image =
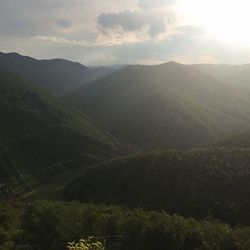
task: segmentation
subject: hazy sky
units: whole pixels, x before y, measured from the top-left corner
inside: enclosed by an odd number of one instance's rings
[[[65,58],[81,62],[88,65],[115,64],[137,63],[144,64],[154,64],[172,60],[183,63],[225,63],[238,64],[250,62],[250,40],[249,27],[250,19],[247,12],[250,6],[247,0],[107,0],[0,0],[0,51],[7,52],[15,51],[20,53],[38,58]]]

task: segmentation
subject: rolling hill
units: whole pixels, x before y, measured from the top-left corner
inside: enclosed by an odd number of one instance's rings
[[[95,235],[104,241],[107,248],[118,249],[165,249],[176,249],[249,249],[250,201],[250,137],[249,129],[250,105],[245,91],[205,73],[187,66],[174,63],[155,66],[129,66],[93,82],[84,85],[62,98],[76,107],[67,105],[45,91],[49,89],[58,94],[61,85],[54,85],[55,90],[49,88],[53,85],[34,84],[14,73],[0,69],[0,216],[4,222],[0,230],[0,248],[55,249],[65,249],[65,242],[87,235]],[[200,149],[181,151],[170,150],[136,154],[132,156],[120,157],[121,153],[131,152],[119,143],[120,139],[141,149],[162,148],[178,148],[185,149],[221,138],[227,138],[215,143],[211,142]],[[45,63],[52,69],[59,72],[65,62],[65,74],[70,77],[70,62],[51,60]],[[43,70],[45,79],[51,76]],[[229,136],[240,131],[241,135]],[[68,202],[54,202],[63,199]],[[100,78],[102,73],[97,68],[98,73]],[[80,205],[79,201],[89,203]],[[110,69],[103,68],[103,73]],[[88,116],[76,109],[86,112]],[[95,128],[98,123],[100,130]]]
[[[27,56],[23,56],[19,54],[15,53],[0,53],[0,68],[8,70],[17,73],[21,76],[37,85],[42,88],[58,96],[63,94],[74,89],[82,84],[95,80],[104,76],[110,74],[116,70],[116,68],[108,67],[98,67],[91,69],[79,63],[66,60],[62,59],[40,60],[35,59]]]
[[[213,217],[234,224],[238,224],[250,225],[250,213],[249,215],[250,201],[249,197],[250,191],[250,149],[238,149],[230,150],[219,148],[212,149],[194,150],[184,152],[178,151],[154,152],[132,157],[120,158],[101,163],[82,170],[81,176],[73,180],[66,188],[64,194],[65,200],[76,200],[84,202],[110,203],[121,204],[133,207],[141,207],[147,209],[163,209],[170,213],[175,213],[198,218],[202,218]]]
[[[104,157],[116,154],[117,147],[111,138],[103,134],[92,126],[90,121],[85,115],[62,103],[57,101],[48,94],[36,88],[30,83],[26,81],[14,74],[4,70],[0,70],[0,111],[1,115],[0,126],[0,144],[1,152],[0,157],[1,169],[1,177],[22,172],[32,171],[49,166],[54,163],[69,160],[80,154],[84,159],[84,155],[89,155]]]
[[[239,131],[246,131],[250,126],[250,99],[236,89],[198,70],[193,69],[188,66],[172,62],[155,66],[139,66],[141,65],[128,66],[110,75],[90,83],[84,85],[70,93],[65,95],[63,99],[80,110],[86,112],[101,128],[106,130],[127,143],[134,145],[141,149],[170,148],[184,149],[188,148],[195,147],[206,142],[237,133]]]

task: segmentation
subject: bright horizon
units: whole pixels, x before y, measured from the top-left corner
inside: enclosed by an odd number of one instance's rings
[[[47,58],[61,58],[79,62],[86,65],[143,64],[149,65],[154,64],[159,64],[170,61],[186,64],[210,63],[217,64],[230,64],[237,65],[250,63],[250,35],[248,31],[250,20],[248,13],[250,2],[243,0],[233,0],[229,1],[223,0],[147,0],[105,0],[101,1],[91,0],[74,0],[70,1],[64,0],[39,0],[35,1],[31,0],[11,0],[0,3],[0,51],[7,52],[15,52],[40,59]]]
[[[46,58],[40,57],[41,58],[33,57],[28,55],[22,54],[16,51],[12,51],[6,52],[0,51],[0,53],[9,54],[17,54],[21,56],[35,58],[33,59],[42,60],[67,60],[73,62],[82,64],[84,66],[92,68],[105,67],[120,67],[137,65],[144,66],[156,66],[164,64],[173,63],[184,65],[200,65],[204,64],[204,65],[208,64],[209,65],[228,66],[239,66],[250,65],[250,63],[237,64],[229,63],[205,63],[207,62],[201,63],[183,63],[176,61],[169,61],[158,63],[151,63],[140,64],[136,63],[120,64],[100,64],[92,65],[87,63],[85,64],[79,61],[65,58],[57,57],[44,57]]]

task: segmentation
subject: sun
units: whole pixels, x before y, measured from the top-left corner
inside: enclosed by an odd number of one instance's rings
[[[237,45],[250,45],[250,31],[249,33],[250,17],[249,13],[250,5],[250,0],[179,0],[177,4],[177,11],[185,20],[185,22],[189,22],[190,24],[199,26],[203,28],[209,36],[211,36],[217,39],[223,40],[224,42],[233,43]]]

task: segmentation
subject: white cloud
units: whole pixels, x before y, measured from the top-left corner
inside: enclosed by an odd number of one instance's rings
[[[85,64],[134,63],[138,62],[153,63],[174,60],[185,62],[215,61],[244,63],[250,60],[250,47],[240,48],[223,44],[219,41],[211,41],[195,23],[190,23],[185,20],[180,20],[175,8],[175,0],[104,0],[100,1],[92,0],[0,0],[0,50],[6,52],[15,51],[39,58],[61,57],[79,61]],[[188,4],[190,0],[183,0]]]
[[[166,28],[165,23],[164,16],[157,16],[153,14],[145,12],[137,11],[132,11],[126,10],[121,12],[115,13],[102,13],[98,18],[98,23],[102,29],[104,33],[108,30],[116,30],[116,31],[120,29],[125,32],[141,32],[142,30],[146,30],[149,35],[153,37],[159,34],[164,33],[166,32]]]
[[[91,35],[88,34],[97,32],[96,27],[96,17],[104,11],[122,11],[126,9],[134,9],[137,7],[136,0],[119,1],[113,0],[103,0],[101,1],[85,0],[23,0],[9,0],[0,2],[0,32],[1,36],[11,36],[24,37],[40,35],[43,36],[57,36],[63,33],[65,38],[77,39],[81,38],[83,39],[87,32],[87,38],[93,37],[97,34]]]
[[[76,40],[71,40],[63,38],[56,37],[50,36],[52,37],[42,36],[35,36],[31,39],[38,40],[46,41],[59,44],[70,45],[75,46],[73,45],[82,46],[89,46],[90,44],[83,40],[78,41]]]
[[[140,0],[139,2],[139,6],[142,8],[146,9],[159,8],[166,6],[171,5],[176,3],[176,0]]]
[[[205,34],[205,33],[204,29],[198,26],[190,25],[185,25],[183,26],[177,26],[175,30],[176,30],[177,33],[179,33],[189,36],[200,36]]]

